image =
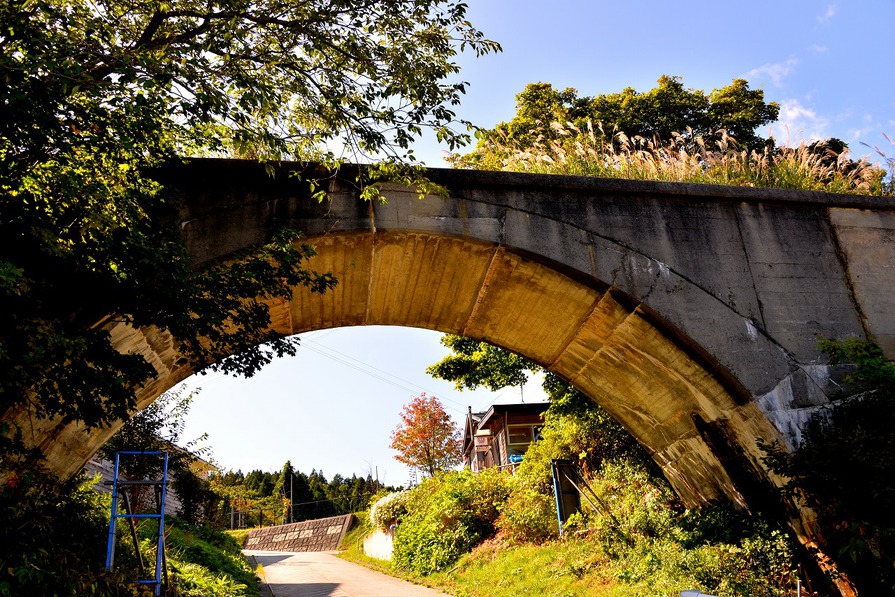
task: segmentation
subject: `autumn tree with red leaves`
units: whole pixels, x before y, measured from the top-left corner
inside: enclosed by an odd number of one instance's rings
[[[438,471],[445,470],[462,462],[460,432],[437,398],[423,394],[414,397],[404,406],[400,415],[402,421],[392,433],[390,447],[399,453],[395,458],[399,461],[418,468],[432,476]]]

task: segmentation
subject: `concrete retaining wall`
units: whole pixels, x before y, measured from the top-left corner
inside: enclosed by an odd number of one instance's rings
[[[363,550],[366,555],[375,558],[385,560],[391,560],[393,551],[393,539],[392,535],[381,530],[377,529],[363,540]]]
[[[244,546],[250,550],[296,552],[332,551],[337,549],[344,535],[353,523],[353,515],[348,515],[326,518],[251,530]]]

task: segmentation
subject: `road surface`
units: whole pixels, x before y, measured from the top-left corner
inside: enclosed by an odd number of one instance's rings
[[[254,560],[263,566],[268,588],[274,597],[449,597],[444,593],[404,581],[338,558],[331,552],[290,553],[244,550],[250,562]]]

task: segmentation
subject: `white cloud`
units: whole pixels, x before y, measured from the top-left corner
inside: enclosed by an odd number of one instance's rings
[[[783,62],[767,64],[748,71],[745,76],[747,79],[754,78],[761,78],[765,77],[770,78],[774,85],[779,86],[785,76],[789,75],[799,62],[797,58],[792,57]]]
[[[786,99],[779,102],[780,110],[778,120],[770,129],[770,133],[781,145],[796,145],[803,140],[810,141],[829,138],[828,132],[829,120],[808,107],[804,106],[796,99]]]
[[[829,52],[829,48],[827,46],[816,44],[812,44],[809,48],[813,53],[818,54],[826,54]]]
[[[849,138],[846,140],[851,144],[858,142],[865,141],[870,136],[878,132],[879,128],[877,125],[869,125],[864,127],[851,129],[849,132]]]
[[[838,10],[836,5],[829,4],[823,14],[817,17],[817,23],[824,23],[828,21],[834,17]]]
[[[860,142],[869,144],[868,139],[877,136],[881,131],[883,125],[870,114],[865,114],[862,119],[865,124],[860,127],[854,127],[849,130],[849,136],[847,140],[850,144]]]

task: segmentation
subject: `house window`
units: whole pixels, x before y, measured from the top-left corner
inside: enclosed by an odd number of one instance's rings
[[[512,424],[508,426],[508,441],[509,445],[527,445],[540,438],[540,425],[522,424]]]

